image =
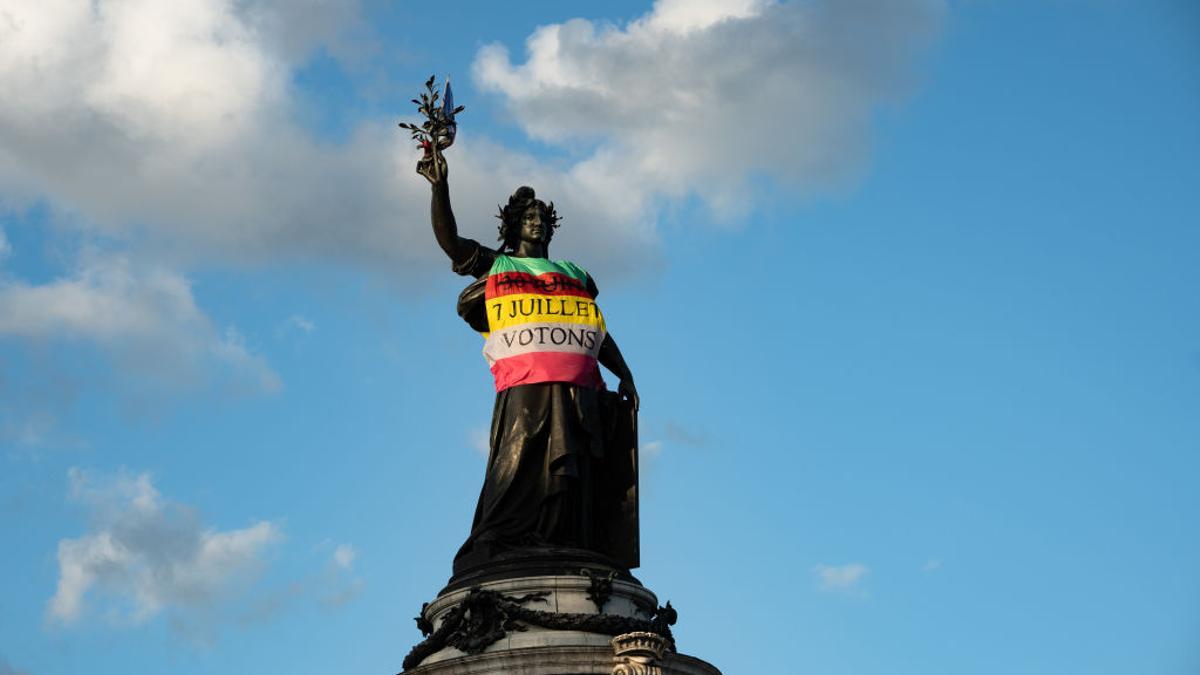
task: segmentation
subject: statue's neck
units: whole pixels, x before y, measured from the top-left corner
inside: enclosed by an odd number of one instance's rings
[[[544,243],[525,241],[520,241],[517,248],[512,254],[514,257],[537,258],[548,258],[548,246]]]

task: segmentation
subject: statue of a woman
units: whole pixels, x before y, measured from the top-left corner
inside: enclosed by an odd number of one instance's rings
[[[595,302],[597,288],[591,276],[573,262],[548,260],[548,247],[558,220],[554,207],[536,198],[533,188],[519,187],[501,210],[500,245],[496,250],[459,235],[450,203],[446,162],[440,150],[431,147],[416,168],[432,185],[431,221],[437,241],[458,274],[477,278],[460,296],[459,314],[486,338],[484,352],[494,376],[497,393],[491,429],[487,470],[470,535],[454,559],[455,580],[475,576],[500,564],[518,568],[525,560],[576,560],[593,556],[626,573],[637,564],[636,475],[635,438],[613,439],[635,423],[614,424],[613,418],[629,420],[637,413],[638,395],[630,371]],[[606,392],[598,363],[619,377],[618,395]]]

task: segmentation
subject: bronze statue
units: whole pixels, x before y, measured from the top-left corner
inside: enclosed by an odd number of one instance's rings
[[[624,577],[638,562],[636,416],[639,400],[633,377],[595,302],[598,291],[594,279],[573,262],[548,260],[548,248],[559,219],[553,204],[539,200],[531,187],[519,187],[500,210],[499,247],[491,248],[459,235],[449,196],[448,167],[442,151],[453,143],[456,126],[449,84],[441,108],[431,77],[417,106],[427,119],[421,127],[403,124],[426,151],[416,170],[432,184],[431,219],[436,241],[449,258],[455,273],[477,279],[459,297],[458,314],[486,338],[484,351],[495,377],[497,393],[491,428],[487,470],[470,535],[455,558],[451,588],[493,577],[578,572],[581,566],[611,570]],[[597,364],[602,365],[619,378],[618,393],[607,392]]]

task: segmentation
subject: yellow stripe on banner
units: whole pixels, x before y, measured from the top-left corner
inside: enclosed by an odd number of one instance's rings
[[[492,332],[505,328],[530,323],[566,323],[591,326],[605,329],[604,318],[594,300],[572,296],[549,296],[537,294],[515,294],[487,300],[486,305],[489,327]]]

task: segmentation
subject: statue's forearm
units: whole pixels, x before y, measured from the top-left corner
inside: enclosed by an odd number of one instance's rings
[[[432,185],[431,211],[431,221],[435,236],[439,245],[451,260],[457,262],[461,257],[461,252],[463,245],[458,233],[456,221],[451,206],[447,180],[443,179]]]
[[[622,380],[628,380],[632,381],[633,375],[625,361],[621,352],[617,344],[610,334],[606,334],[598,354],[598,359],[601,364],[615,375]]]

